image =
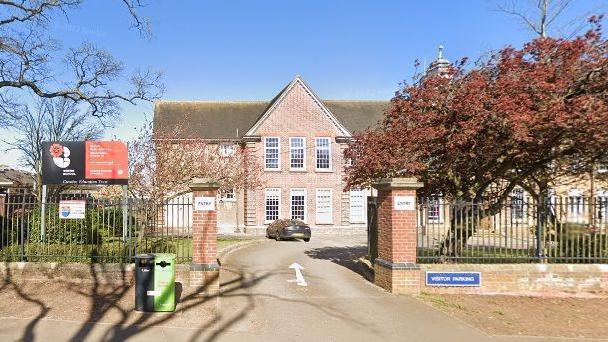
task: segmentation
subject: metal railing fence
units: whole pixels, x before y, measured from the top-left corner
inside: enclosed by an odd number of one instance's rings
[[[497,205],[489,201],[480,203],[449,201],[440,197],[431,197],[420,200],[417,207],[417,260],[421,263],[456,262],[463,263],[527,263],[536,262],[559,263],[608,263],[608,197],[589,198],[581,197],[553,197],[542,203],[527,199],[515,197]]]
[[[180,197],[164,202],[130,199],[126,201],[119,199],[113,200],[81,197],[75,196],[47,199],[46,203],[37,202],[31,197],[21,197],[4,202],[0,219],[0,261],[92,262],[116,262],[127,263],[132,262],[135,254],[144,253],[176,253],[178,262],[183,263],[192,261],[192,204],[189,196]],[[79,199],[86,202],[85,218],[77,219],[60,218],[61,201],[67,199]]]

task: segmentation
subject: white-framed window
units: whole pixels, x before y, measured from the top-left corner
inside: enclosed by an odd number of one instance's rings
[[[302,188],[295,188],[290,190],[290,205],[291,219],[298,219],[306,222],[306,189]]]
[[[568,191],[567,206],[568,220],[571,222],[577,222],[584,218],[584,204],[585,206],[583,195],[583,191],[579,189],[571,189]]]
[[[331,139],[327,137],[316,137],[315,140],[315,162],[316,170],[320,170],[322,171],[327,170],[331,170]]]
[[[608,221],[608,190],[604,189],[599,189],[597,192],[596,203],[595,205],[597,209],[597,216],[596,220],[601,224],[606,224]]]
[[[524,220],[526,208],[525,207],[525,194],[523,188],[514,188],[511,194],[511,219],[515,221],[519,221]]]
[[[290,140],[290,170],[305,170],[306,167],[305,162],[306,157],[305,148],[306,143],[304,137],[291,137]]]
[[[228,188],[226,189],[220,189],[219,193],[220,201],[228,202],[232,202],[236,201],[235,193],[234,188]]]
[[[236,145],[232,143],[221,143],[219,146],[219,152],[220,156],[225,157],[233,156],[235,154],[236,150]]]
[[[366,190],[350,190],[349,197],[349,204],[350,208],[349,223],[366,223]]]
[[[264,137],[265,155],[265,170],[280,170],[280,141],[278,137]]]
[[[265,188],[265,222],[269,223],[275,220],[279,219],[280,215],[281,199],[281,188]]]
[[[320,188],[316,190],[316,202],[315,200],[316,208],[315,212],[316,216],[316,224],[333,224],[333,202],[332,189],[328,188]]]
[[[443,221],[443,199],[439,196],[432,196],[427,199],[427,216],[428,222],[433,223],[439,223]]]

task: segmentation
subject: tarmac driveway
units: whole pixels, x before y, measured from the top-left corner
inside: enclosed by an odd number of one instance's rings
[[[133,311],[133,288],[129,286],[122,287],[63,283],[59,281],[31,282],[17,284],[10,281],[0,284],[0,341],[34,340],[73,341],[125,340],[144,341],[396,341],[521,341],[521,337],[492,337],[409,296],[392,295],[373,285],[356,272],[354,260],[365,253],[365,237],[355,236],[335,237],[314,235],[311,242],[266,240],[235,251],[222,260],[221,293],[219,297],[204,297],[184,288],[176,312],[143,314]],[[306,286],[297,283],[294,269],[287,268],[294,263],[300,264]]]

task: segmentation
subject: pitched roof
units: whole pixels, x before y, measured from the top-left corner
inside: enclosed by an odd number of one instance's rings
[[[154,134],[174,132],[176,138],[237,139],[242,138],[268,106],[269,102],[192,102],[188,101],[180,102],[170,102],[160,101],[155,104],[154,119]]]
[[[33,186],[34,182],[34,176],[30,173],[26,171],[18,170],[10,168],[4,166],[0,166],[0,186],[19,187],[29,187]]]
[[[154,134],[171,133],[173,138],[236,139],[242,138],[262,117],[293,81],[284,88],[270,101],[160,101],[155,104],[154,117]],[[390,101],[340,100],[320,100],[336,119],[351,133],[364,130],[369,127],[376,125],[389,107]]]

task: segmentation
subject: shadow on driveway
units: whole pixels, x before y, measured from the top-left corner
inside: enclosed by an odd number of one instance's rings
[[[359,245],[355,246],[335,247],[321,247],[305,251],[305,254],[313,259],[328,260],[346,268],[360,275],[364,278],[371,281],[369,272],[365,266],[358,262],[358,259],[367,255],[368,250],[366,245]]]

